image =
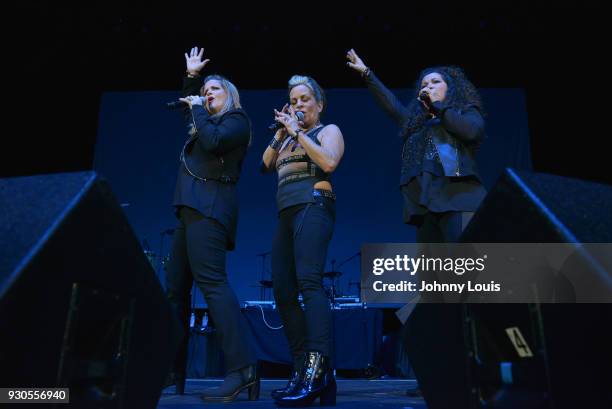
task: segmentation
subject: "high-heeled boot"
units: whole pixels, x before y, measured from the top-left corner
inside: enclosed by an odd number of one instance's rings
[[[271,397],[274,399],[279,399],[285,396],[293,390],[296,386],[300,378],[303,367],[304,366],[305,354],[301,353],[294,358],[293,372],[287,384],[284,388],[276,389],[271,392]]]
[[[277,405],[285,407],[298,407],[311,405],[315,399],[319,398],[321,406],[335,406],[336,402],[336,382],[330,365],[329,358],[318,352],[312,351],[306,353],[303,370],[295,388],[285,396],[275,400]]]
[[[258,400],[260,389],[260,378],[256,365],[251,365],[244,368],[228,373],[219,387],[212,388],[205,390],[201,397],[203,400],[213,402],[230,402],[236,399],[240,392],[245,389],[248,389],[248,400]]]

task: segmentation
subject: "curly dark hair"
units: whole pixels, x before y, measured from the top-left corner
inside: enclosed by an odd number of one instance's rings
[[[424,69],[420,74],[415,85],[415,96],[409,104],[408,109],[409,114],[403,125],[400,133],[403,137],[407,137],[421,128],[428,119],[429,114],[424,108],[421,102],[417,100],[418,95],[421,89],[421,82],[426,75],[436,72],[442,76],[448,87],[444,103],[445,106],[454,108],[463,109],[470,107],[476,107],[484,116],[484,109],[480,95],[475,86],[469,81],[461,68],[456,66],[439,66]]]

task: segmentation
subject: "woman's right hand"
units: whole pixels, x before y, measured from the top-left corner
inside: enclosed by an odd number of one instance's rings
[[[283,126],[283,127],[278,130],[275,135],[275,138],[280,141],[283,141],[287,136],[288,135],[287,128]],[[283,108],[281,110],[282,113],[289,114],[289,105],[285,104]],[[275,118],[277,113],[280,111],[274,110],[275,114]]]
[[[347,63],[348,66],[354,69],[363,75],[364,73],[367,69],[368,68],[363,61],[356,53],[354,49],[352,49],[347,52],[346,58],[349,60]]]
[[[188,104],[190,110],[191,109],[192,109],[194,105],[204,106],[203,105],[204,98],[200,96],[185,96],[187,97],[179,98],[179,100]]]
[[[274,110],[275,116],[275,120],[283,125],[287,133],[288,134],[293,137],[296,137],[296,133],[300,128],[300,124],[297,117],[294,109],[286,104],[281,111]]]
[[[198,47],[193,47],[189,54],[185,53],[186,67],[188,73],[195,76],[199,75],[200,72],[211,59],[202,60],[204,49],[198,49]]]

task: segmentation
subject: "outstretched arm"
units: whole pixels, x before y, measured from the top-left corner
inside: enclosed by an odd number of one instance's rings
[[[365,64],[353,49],[348,51],[346,56],[348,60],[347,65],[360,73],[365,80],[368,88],[377,102],[394,121],[400,125],[404,123],[408,115],[408,110],[399,100],[374,74]]]

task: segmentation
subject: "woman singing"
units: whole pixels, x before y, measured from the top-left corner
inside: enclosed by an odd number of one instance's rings
[[[482,102],[477,90],[459,67],[438,67],[425,69],[418,77],[414,98],[404,107],[364,63],[353,49],[347,53],[348,65],[360,73],[376,100],[391,117],[402,127],[403,147],[400,186],[404,199],[404,222],[417,226],[417,243],[428,243],[456,242],[465,226],[486,194],[478,173],[474,158],[475,152],[485,135]]]
[[[404,221],[417,227],[416,241],[430,254],[434,255],[438,248],[424,243],[450,243],[457,242],[464,228],[486,194],[478,173],[474,157],[476,150],[485,137],[482,102],[477,90],[460,68],[444,66],[424,69],[416,82],[414,98],[404,107],[364,63],[354,51],[347,52],[347,65],[359,72],[365,80],[369,89],[383,109],[402,127],[403,146],[400,186],[404,201]],[[442,304],[443,298],[434,293],[421,293],[420,302],[412,312],[409,304],[398,314],[407,318],[402,334],[408,356],[428,406],[435,407],[467,407],[471,405],[463,399],[470,395],[456,392],[469,390],[465,374],[470,371],[463,353],[452,350],[463,343],[463,338],[453,338],[462,333],[463,311],[461,304]],[[453,393],[440,393],[436,385],[453,385]],[[429,280],[435,280],[438,276],[428,271]],[[455,373],[448,368],[461,368]]]
[[[219,75],[209,75],[201,82],[200,73],[209,60],[202,60],[203,52],[196,47],[186,57],[187,76],[184,80],[182,101],[187,104],[186,115],[191,133],[183,148],[174,199],[174,204],[179,223],[174,235],[167,277],[167,292],[172,307],[179,318],[184,330],[182,347],[177,357],[174,373],[178,393],[182,393],[184,389],[186,358],[186,346],[188,339],[187,325],[190,291],[194,279],[206,300],[224,356],[227,374],[221,386],[206,391],[202,397],[206,401],[226,402],[234,400],[241,391],[248,388],[250,401],[258,399],[260,382],[256,370],[256,360],[247,339],[245,323],[236,297],[228,282],[226,267],[226,251],[234,249],[238,212],[237,187],[243,160],[250,142],[251,124],[246,112],[241,108],[238,91],[230,81]]]
[[[274,295],[294,360],[294,372],[285,389],[274,390],[272,395],[279,406],[301,406],[310,404],[319,396],[322,405],[335,404],[336,384],[330,362],[331,338],[331,316],[330,305],[323,288],[323,275],[328,245],[333,233],[335,217],[335,195],[332,190],[331,175],[338,165],[343,155],[344,145],[342,133],[336,125],[322,125],[319,119],[326,105],[325,93],[313,78],[295,75],[288,81],[289,103],[280,111],[274,110],[275,118],[283,127],[277,132],[264,153],[262,166],[264,170],[276,169],[278,173],[277,203],[279,220],[272,248],[272,274]],[[304,310],[299,306],[298,294],[303,296]]]

